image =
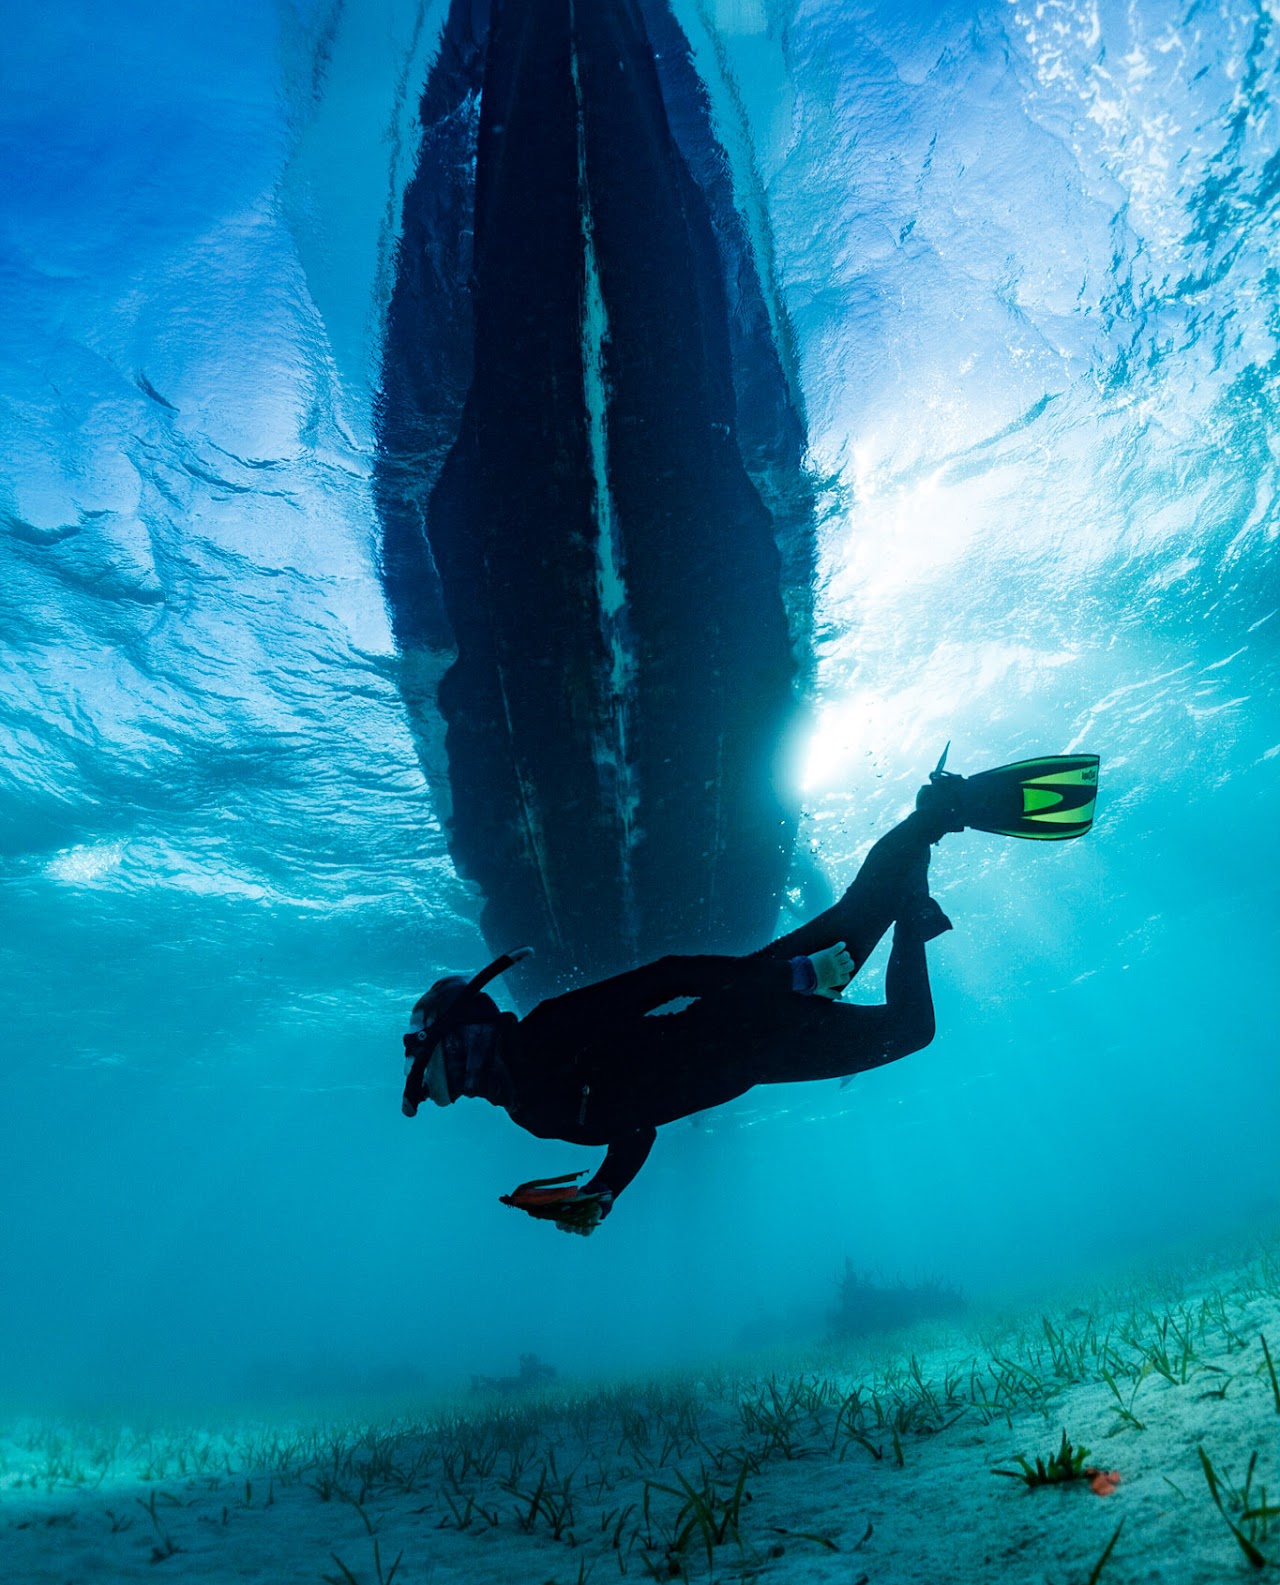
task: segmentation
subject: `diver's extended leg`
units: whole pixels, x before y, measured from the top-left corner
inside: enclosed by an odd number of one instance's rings
[[[896,923],[886,977],[886,1001],[879,1005],[834,1005],[819,998],[794,998],[778,1009],[761,1051],[753,1083],[801,1082],[849,1076],[899,1059],[927,1046],[935,1034],[935,1020],[925,952],[926,941],[947,925],[941,911],[927,902],[904,914]]]
[[[837,902],[815,918],[766,946],[756,955],[793,957],[815,953],[843,940],[858,969],[862,966],[895,919],[924,902],[928,896],[928,870],[930,843],[939,837],[936,825],[920,813],[914,813],[885,835],[871,849],[853,882]]]

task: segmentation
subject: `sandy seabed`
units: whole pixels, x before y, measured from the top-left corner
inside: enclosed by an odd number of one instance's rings
[[[57,1423],[28,1416],[0,1419],[0,1579],[11,1585],[83,1585],[106,1581],[243,1581],[261,1585],[448,1585],[604,1585],[621,1578],[891,1585],[1009,1581],[1027,1585],[1219,1585],[1280,1569],[1280,1254],[1271,1247],[1233,1265],[1202,1266],[1083,1301],[1079,1296],[965,1328],[923,1329],[790,1355],[729,1362],[649,1382],[554,1385],[533,1396],[473,1398],[419,1409],[202,1425]],[[1065,1432],[1078,1477],[1035,1486],[1015,1477],[1060,1453]]]

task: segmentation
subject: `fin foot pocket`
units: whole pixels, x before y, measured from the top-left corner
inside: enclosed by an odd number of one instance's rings
[[[937,842],[945,833],[963,831],[966,821],[963,813],[965,777],[936,769],[930,776],[930,781],[920,788],[917,794],[915,807],[929,828],[929,842]]]

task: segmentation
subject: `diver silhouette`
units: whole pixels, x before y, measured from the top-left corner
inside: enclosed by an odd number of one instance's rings
[[[944,758],[918,796],[916,810],[874,844],[852,883],[830,908],[749,956],[672,956],[541,1002],[523,1018],[499,1010],[482,986],[528,953],[528,948],[498,959],[472,981],[453,975],[437,981],[414,1007],[404,1043],[410,1066],[402,1108],[411,1117],[425,1098],[445,1107],[465,1097],[485,1099],[534,1136],[607,1149],[603,1164],[583,1187],[573,1183],[582,1173],[528,1183],[503,1200],[579,1235],[592,1233],[642,1167],[662,1125],[727,1102],[758,1085],[845,1077],[898,1060],[928,1045],[936,1032],[925,944],[953,927],[927,889],[931,845],[968,826],[1008,835],[1056,841],[1085,833],[1092,821],[1099,761],[1091,754],[1024,761],[966,778],[944,771]],[[892,925],[883,1004],[841,1006],[838,999]],[[661,1012],[668,1002],[693,997],[680,1011]]]

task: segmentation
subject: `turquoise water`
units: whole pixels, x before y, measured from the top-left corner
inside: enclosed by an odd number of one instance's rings
[[[957,928],[932,949],[940,1033],[927,1051],[851,1083],[758,1092],[720,1113],[671,1127],[606,1228],[586,1242],[525,1222],[496,1199],[524,1178],[596,1165],[590,1153],[533,1140],[485,1107],[402,1119],[399,1036],[409,1004],[434,976],[483,962],[475,894],[456,876],[410,732],[379,574],[371,418],[402,190],[415,161],[414,106],[443,21],[440,5],[187,7],[160,33],[146,7],[118,3],[6,18],[0,517],[0,1025],[3,1035],[1,1396],[35,1409],[71,1399],[177,1400],[510,1373],[526,1351],[567,1370],[624,1371],[726,1353],[749,1326],[819,1331],[844,1265],[955,1283],[974,1299],[1064,1281],[1275,1216],[1276,1174],[1277,605],[1276,26],[1265,5],[795,6],[747,0],[675,5],[708,87],[806,419],[820,514],[812,726],[791,771],[803,808],[799,842],[840,886],[950,741],[955,770],[1081,746],[1103,755],[1103,793],[1092,837],[1054,850],[968,833],[939,846],[933,884]]]

